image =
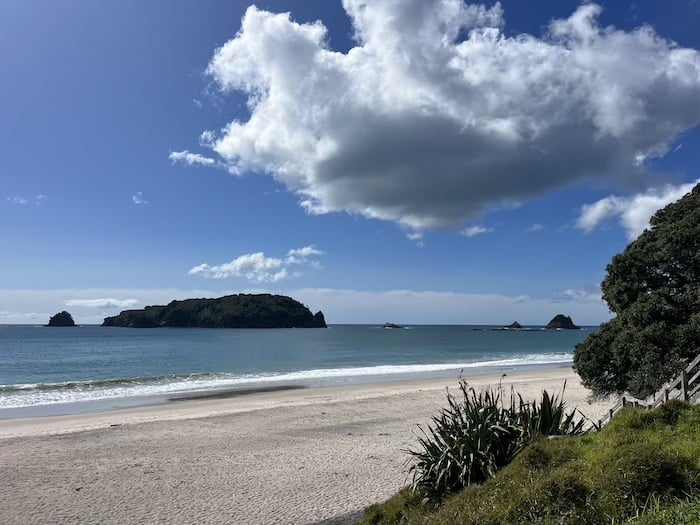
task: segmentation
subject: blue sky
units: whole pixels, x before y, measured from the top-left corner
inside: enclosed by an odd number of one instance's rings
[[[82,323],[97,323],[122,309],[186,298],[261,291],[288,294],[325,313],[329,323],[545,323],[556,313],[570,314],[578,324],[597,324],[610,317],[598,290],[608,262],[642,231],[652,212],[686,193],[700,176],[700,1],[582,3],[566,1],[466,4],[456,0],[293,1],[245,2],[4,0],[0,5],[0,145],[0,323],[45,323],[49,315],[66,308]]]

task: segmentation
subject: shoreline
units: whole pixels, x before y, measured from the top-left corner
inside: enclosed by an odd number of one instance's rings
[[[452,376],[326,386],[310,386],[294,384],[194,392],[154,397],[148,402],[139,400],[137,404],[99,410],[62,413],[55,415],[22,416],[0,419],[0,438],[36,435],[60,434],[155,421],[175,421],[228,415],[293,406],[304,406],[322,403],[350,402],[404,394],[410,392],[441,392],[444,400],[448,388],[453,393],[457,392],[460,376]],[[570,367],[547,367],[535,366],[535,369],[519,369],[506,372],[488,373],[462,377],[477,389],[488,385],[495,386],[502,382],[505,396],[509,394],[507,390],[520,384],[540,383],[551,393],[560,393],[566,382],[579,380]]]
[[[424,371],[392,372],[354,376],[350,374],[306,379],[274,377],[229,385],[224,384],[215,386],[159,392],[148,394],[131,394],[99,396],[92,398],[18,406],[0,407],[0,421],[11,420],[87,414],[95,414],[161,405],[188,400],[245,396],[256,393],[309,388],[359,387],[419,381],[448,380],[461,376],[465,378],[534,372],[542,370],[558,370],[571,368],[572,364],[570,360],[549,362],[518,364],[492,364],[488,362],[479,363],[475,366],[459,365],[426,365],[438,368]],[[406,365],[410,367],[422,365]]]
[[[5,503],[0,509],[0,522],[10,524],[98,522],[107,524],[147,522],[173,523],[320,524],[352,523],[366,506],[387,499],[408,483],[407,448],[417,447],[417,425],[426,425],[446,404],[445,387],[457,394],[458,377],[437,379],[259,392],[244,396],[198,399],[99,413],[0,421],[0,461],[3,465]],[[560,394],[566,381],[565,400],[570,411],[575,407],[596,421],[613,403],[587,403],[588,393],[570,368],[475,376],[466,379],[476,389],[501,382],[505,396],[513,389],[527,400],[540,397],[543,389]]]

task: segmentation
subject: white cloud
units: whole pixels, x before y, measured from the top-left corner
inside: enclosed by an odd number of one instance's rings
[[[424,232],[420,231],[414,231],[410,231],[406,233],[408,239],[415,242],[418,247],[425,247],[424,238]]]
[[[415,241],[420,241],[424,239],[424,233],[420,231],[411,231],[406,234],[406,235],[408,239]]]
[[[7,197],[6,200],[7,201],[17,205],[24,205],[28,204],[29,200],[24,197],[20,196],[14,196],[10,197]]]
[[[308,263],[310,258],[315,256],[322,255],[324,252],[315,248],[312,244],[299,249],[290,249],[285,260],[286,264],[303,264]]]
[[[35,324],[44,322],[48,322],[49,314],[43,313],[27,312],[5,311],[0,311],[0,325],[5,324]]]
[[[143,193],[141,191],[137,191],[136,193],[132,195],[132,200],[134,204],[139,205],[148,205],[149,203],[150,202],[143,197]]]
[[[23,206],[28,205],[31,199],[21,196],[12,196],[6,198],[6,201],[16,205]],[[41,194],[35,196],[33,201],[36,206],[40,205],[47,199],[47,195]]]
[[[319,22],[304,25],[293,22],[288,14],[272,14],[250,6],[235,37],[216,51],[206,70],[223,92],[242,91],[248,95],[249,120],[234,120],[217,133],[207,132],[201,138],[233,173],[255,172],[270,174],[299,196],[301,205],[310,213],[341,211],[397,222],[413,230],[454,226],[499,206],[512,205],[580,180],[624,178],[645,172],[638,160],[664,155],[681,132],[700,124],[700,53],[665,40],[647,25],[628,32],[598,25],[599,5],[584,3],[567,19],[553,20],[543,36],[519,35],[508,37],[500,30],[505,21],[499,4],[489,9],[455,0],[373,0],[344,0],[343,5],[351,19],[357,45],[345,54],[329,49],[326,28]],[[171,159],[211,165],[217,161],[186,152],[171,153]]]
[[[75,306],[79,306],[93,308],[118,308],[123,309],[132,308],[138,305],[139,301],[136,299],[97,298],[99,299],[72,299],[64,301],[65,305],[69,307]]]
[[[303,265],[315,270],[321,269],[320,262],[311,258],[324,253],[313,246],[306,246],[302,248],[289,250],[285,258],[268,257],[262,252],[242,255],[231,261],[220,265],[211,266],[207,263],[203,263],[189,270],[189,274],[215,279],[220,279],[232,277],[243,277],[254,283],[276,283],[292,277],[297,277],[302,275],[298,272],[289,272],[290,267]]]
[[[493,228],[487,227],[480,225],[473,226],[467,227],[460,232],[465,236],[469,238],[482,234],[493,232]]]
[[[189,166],[195,165],[212,166],[217,162],[213,159],[196,153],[192,153],[187,150],[177,152],[172,152],[169,154],[169,158],[173,164],[177,162],[183,163]]]
[[[589,301],[602,303],[602,293],[600,287],[589,287],[591,288],[577,289],[566,289],[558,291],[552,294],[552,299],[557,302],[578,301]]]
[[[292,249],[288,251],[288,256],[293,257],[298,257],[307,258],[310,256],[323,254],[323,252],[317,249],[312,245],[311,245],[296,249]]]
[[[527,229],[527,232],[533,232],[540,231],[544,229],[543,225],[536,223],[531,226],[531,227]]]
[[[214,131],[208,130],[204,130],[200,135],[200,144],[204,146],[205,146],[211,143],[216,139],[216,135]]]
[[[618,218],[620,223],[625,230],[630,241],[636,239],[649,225],[649,221],[655,212],[669,204],[676,201],[692,190],[695,185],[700,182],[700,178],[694,182],[676,186],[668,185],[628,197],[624,197],[611,195],[593,203],[584,205],[576,223],[576,227],[588,233],[607,221],[614,218]]]
[[[266,257],[263,252],[257,252],[240,256],[228,263],[214,266],[210,266],[206,263],[201,264],[193,268],[189,272],[190,275],[200,275],[204,277],[218,279],[223,278],[244,276],[249,280],[255,282],[277,282],[285,278],[287,275],[286,269],[280,269],[282,265],[283,261],[278,258]]]

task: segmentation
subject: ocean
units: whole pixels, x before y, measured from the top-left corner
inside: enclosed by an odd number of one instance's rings
[[[0,325],[0,419],[91,412],[167,402],[180,397],[239,389],[300,387],[366,383],[444,377],[454,377],[537,368],[571,367],[574,346],[596,329],[549,331],[536,328],[519,331],[507,331],[487,326],[436,326],[418,325],[392,329],[371,325],[333,325],[326,329],[137,329],[91,326],[64,328],[22,325]]]

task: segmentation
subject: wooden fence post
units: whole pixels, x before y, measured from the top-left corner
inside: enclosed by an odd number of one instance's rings
[[[688,384],[687,371],[684,369],[681,373],[681,394],[682,398],[684,401],[688,401]]]

